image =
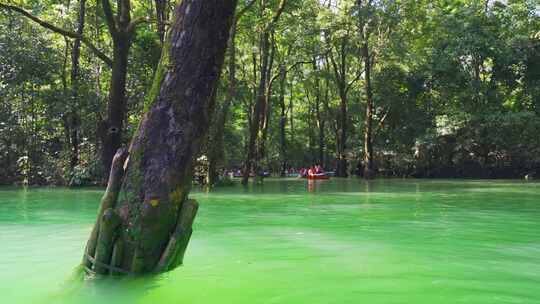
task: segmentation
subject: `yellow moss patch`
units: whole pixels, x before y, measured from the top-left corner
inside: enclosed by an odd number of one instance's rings
[[[156,207],[159,203],[159,200],[155,199],[151,199],[153,200],[149,200],[151,201],[149,202],[152,207]]]

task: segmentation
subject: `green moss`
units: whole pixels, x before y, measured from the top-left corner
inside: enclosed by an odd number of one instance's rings
[[[170,63],[169,57],[170,43],[169,39],[167,39],[163,46],[161,57],[155,72],[154,79],[151,87],[148,93],[144,103],[144,113],[148,112],[150,108],[156,100],[159,94],[162,82],[165,76],[168,67]]]

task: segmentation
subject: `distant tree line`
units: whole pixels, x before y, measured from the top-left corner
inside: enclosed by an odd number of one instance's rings
[[[209,183],[215,184],[223,167],[244,171],[243,183],[249,182],[251,171],[269,170],[282,176],[291,168],[319,164],[341,176],[359,175],[369,179],[377,176],[515,178],[540,173],[540,5],[535,1],[433,0],[239,0],[229,36],[227,54],[215,98],[216,105],[200,155]],[[160,75],[167,45],[165,34],[170,27],[176,0],[66,0],[16,1],[0,0],[0,183],[77,185],[104,184],[115,152],[119,147],[127,145],[160,89],[153,77]]]

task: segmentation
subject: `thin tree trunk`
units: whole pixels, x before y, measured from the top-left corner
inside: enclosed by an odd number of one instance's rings
[[[168,10],[167,6],[168,2],[167,0],[155,0],[156,18],[157,30],[160,41],[163,46],[165,39],[166,23],[168,19]]]
[[[347,177],[347,161],[345,151],[346,147],[347,135],[347,122],[348,118],[347,109],[347,98],[346,93],[344,93],[342,89],[340,92],[340,103],[338,119],[339,125],[337,142],[337,163],[336,176],[341,177]]]
[[[80,70],[79,66],[81,45],[81,39],[79,38],[74,40],[71,57],[72,60],[71,65],[71,91],[70,114],[68,119],[70,123],[70,137],[71,151],[70,164],[72,171],[77,166],[79,159],[79,133],[80,129],[79,96],[79,76]],[[85,23],[86,5],[86,0],[80,0],[79,2],[78,23],[76,32],[81,38],[83,35]]]
[[[267,79],[266,75],[268,66],[269,56],[269,33],[266,32],[262,35],[260,44],[261,50],[261,64],[259,82],[253,113],[252,118],[248,151],[243,177],[242,184],[246,185],[248,181],[250,172],[253,170],[256,177],[259,171],[260,151],[258,149],[257,141],[259,143],[261,127],[264,120],[265,112],[266,90]]]
[[[248,112],[248,130],[249,128],[247,147],[247,154],[246,158],[244,162],[243,170],[242,185],[247,185],[251,171],[254,165],[253,164],[255,156],[256,141],[258,125],[259,121],[254,118],[257,112],[258,102],[257,96],[258,88],[254,85],[253,92],[253,99],[250,99],[250,102]],[[257,57],[254,51],[253,56],[253,73],[254,81],[257,82]],[[254,102],[251,100],[255,100]]]
[[[85,264],[87,268],[100,274],[117,273],[137,274],[167,271],[180,265],[192,231],[191,227],[197,210],[197,203],[187,199],[192,181],[193,159],[200,149],[201,141],[207,133],[209,121],[214,105],[214,96],[223,60],[236,1],[232,0],[184,0],[177,7],[173,24],[167,40],[155,80],[160,89],[153,91],[155,98],[140,124],[129,149],[129,155],[123,148],[118,151],[112,163],[109,185],[103,199],[96,224],[88,242],[85,254]]]
[[[290,141],[294,144],[295,140],[295,136],[294,119],[294,105],[293,100],[294,102],[293,90],[293,86],[292,84],[290,88],[289,109],[290,127],[291,137]]]
[[[233,16],[233,22],[231,28],[228,45],[229,59],[228,65],[229,77],[229,84],[225,101],[215,112],[215,120],[210,132],[210,141],[208,157],[207,185],[213,185],[217,182],[218,176],[218,167],[219,161],[223,159],[224,151],[223,140],[225,125],[230,107],[233,102],[236,95],[236,50],[235,46],[236,28],[237,19]]]
[[[113,12],[109,0],[101,0],[101,4],[103,9],[106,23],[113,42],[113,53],[112,68],[109,92],[109,100],[107,106],[107,115],[105,120],[101,121],[98,129],[98,133],[102,142],[101,159],[104,170],[104,172],[108,172],[115,154],[122,144],[122,139],[125,117],[127,112],[126,87],[129,54],[136,26],[140,23],[141,19],[131,20],[131,0],[118,0],[116,16],[113,16]]]
[[[317,63],[315,58],[313,62],[313,68],[316,73],[315,86],[315,111],[316,119],[318,130],[318,162],[321,166],[325,166],[324,155],[325,144],[324,139],[325,135],[324,134],[325,122],[322,116],[321,109],[321,98],[320,81],[318,77],[318,70]]]
[[[280,113],[279,129],[280,137],[280,153],[281,161],[280,176],[284,177],[287,169],[288,164],[287,159],[287,152],[286,129],[285,131],[287,120],[287,112],[285,100],[286,71],[285,67],[282,64],[280,67],[280,91],[279,95]]]
[[[364,9],[368,9],[371,5],[371,1],[366,2],[365,6],[363,6],[362,0],[357,0],[356,3],[358,11],[358,26],[360,39],[362,43],[361,50],[361,55],[364,63],[365,77],[364,86],[366,97],[365,128],[364,126],[364,173],[363,171],[364,178],[369,179],[373,178],[375,174],[374,170],[373,157],[373,96],[371,80],[371,73],[372,67],[369,46],[369,41],[370,33],[367,28],[368,22],[365,18],[365,14],[361,11]]]
[[[123,126],[126,113],[126,84],[129,52],[131,45],[131,33],[119,33],[113,37],[113,62],[112,71],[109,89],[109,101],[107,104],[107,115],[105,120],[101,122],[99,133],[102,141],[102,163],[106,173],[111,166],[112,160],[115,153],[120,147],[122,143]]]
[[[369,50],[367,41],[363,44],[362,51],[364,59],[365,71],[365,84],[364,82],[366,97],[365,129],[364,136],[364,178],[369,179],[373,178],[375,173],[374,171],[373,158],[373,96],[371,84],[371,64],[369,54]]]
[[[261,60],[259,83],[257,93],[255,97],[255,103],[251,119],[248,146],[248,151],[244,166],[242,184],[246,185],[249,179],[250,172],[254,169],[256,177],[260,170],[259,166],[260,161],[264,155],[265,151],[265,126],[269,111],[267,107],[269,91],[268,88],[272,62],[272,49],[270,43],[270,36],[276,23],[277,23],[285,7],[287,0],[281,0],[271,20],[264,29],[260,37],[260,52]],[[267,5],[266,0],[261,0],[261,18]]]
[[[345,152],[347,139],[348,113],[347,107],[348,103],[348,92],[347,73],[346,47],[348,43],[348,38],[343,38],[340,44],[339,55],[338,61],[330,54],[329,58],[333,68],[340,101],[339,109],[336,115],[336,159],[337,163],[336,170],[336,176],[341,177],[347,177],[347,161]]]

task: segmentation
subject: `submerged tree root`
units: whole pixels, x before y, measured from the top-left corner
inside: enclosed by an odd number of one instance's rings
[[[113,160],[108,185],[100,206],[97,219],[87,243],[82,263],[87,277],[94,277],[98,275],[133,275],[141,272],[136,262],[132,264],[130,269],[122,269],[125,243],[121,230],[122,220],[115,209],[124,174],[125,164],[128,160],[128,151],[123,148],[118,150]],[[198,204],[195,200],[185,199],[178,213],[176,224],[156,266],[154,272],[158,273],[171,270],[181,265],[192,233],[192,227],[198,208]]]

